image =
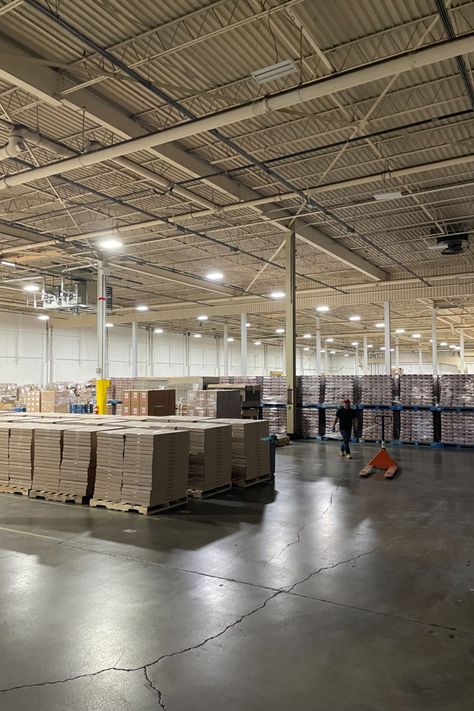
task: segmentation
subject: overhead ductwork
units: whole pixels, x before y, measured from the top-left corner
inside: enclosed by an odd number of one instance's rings
[[[7,144],[0,148],[0,162],[7,159],[16,157],[22,153],[26,150],[26,146],[21,136],[15,131],[15,127],[12,125],[10,132],[9,138]]]

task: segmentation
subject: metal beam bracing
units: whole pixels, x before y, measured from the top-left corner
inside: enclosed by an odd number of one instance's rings
[[[296,278],[295,271],[296,237],[294,229],[288,232],[286,239],[286,310],[285,333],[285,355],[287,390],[287,432],[291,437],[296,431],[296,404],[295,400],[296,394],[296,342],[295,338],[296,334],[296,296],[295,288]]]

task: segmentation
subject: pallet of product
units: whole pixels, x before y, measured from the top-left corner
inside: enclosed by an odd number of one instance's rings
[[[321,402],[322,388],[322,378],[319,376],[297,376],[296,385],[296,401],[298,405],[313,405]]]
[[[407,443],[430,444],[434,441],[434,422],[433,413],[428,410],[402,410],[400,413],[400,440]]]
[[[400,404],[407,406],[429,406],[433,405],[435,397],[435,381],[432,375],[427,375],[417,374],[413,375],[401,375],[399,380],[400,386]]]
[[[441,406],[456,407],[474,407],[474,374],[447,374],[439,376],[439,403]]]
[[[360,398],[360,402],[365,405],[391,405],[394,398],[394,377],[387,375],[365,375],[361,377],[360,385],[361,393]]]
[[[13,494],[25,496],[29,495],[30,490],[29,488],[13,486],[5,485],[0,485],[0,494]]]
[[[286,435],[287,431],[287,418],[286,407],[278,406],[264,405],[262,408],[262,419],[269,422],[269,433],[277,435]]]
[[[98,499],[91,499],[88,506],[95,508],[102,508],[117,511],[132,513],[138,513],[144,515],[152,515],[185,505],[188,501],[188,497],[185,496],[178,499],[165,502],[165,503],[149,506],[116,502]]]
[[[443,444],[455,446],[457,445],[461,446],[470,447],[474,446],[474,412],[441,412],[441,428],[440,439]]]
[[[233,480],[233,486],[240,488],[246,488],[257,485],[264,484],[272,482],[273,478],[269,473],[268,475],[259,477],[255,477],[251,479],[241,479]]]
[[[188,496],[192,498],[201,498],[199,499],[209,498],[221,494],[225,493],[231,489],[231,484],[215,487],[207,490],[188,488]]]
[[[286,378],[275,376],[271,376],[267,377],[263,377],[262,390],[262,402],[265,404],[287,404],[287,385]]]
[[[34,438],[33,468],[31,488],[38,491],[41,490],[55,492],[59,492],[60,472],[64,425],[52,424],[42,424],[35,427]]]
[[[388,410],[378,411],[379,410],[364,409],[362,413],[362,439],[366,441],[381,441],[382,435],[382,423],[381,418],[384,417],[385,441],[390,441],[394,439],[394,418],[393,413]]]
[[[72,504],[86,504],[89,500],[89,496],[82,496],[70,493],[70,494],[31,489],[28,496],[33,499],[38,499],[53,502]]]
[[[297,407],[297,429],[300,436],[310,438],[315,438],[321,436],[322,421],[323,411],[318,408]]]
[[[333,375],[329,376],[326,376],[324,386],[324,402],[330,404],[338,404],[343,400],[348,399],[352,402],[356,402],[356,384],[357,380],[355,376],[345,375]]]
[[[241,482],[251,482],[270,474],[270,453],[269,430],[268,422],[264,420],[242,420],[220,419],[215,422],[231,425],[232,431],[231,462],[232,472],[232,483]]]

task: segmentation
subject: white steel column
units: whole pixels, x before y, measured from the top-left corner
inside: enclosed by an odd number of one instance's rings
[[[399,339],[397,336],[395,346],[395,366],[398,371],[400,367],[400,346]]]
[[[355,366],[354,371],[355,376],[358,376],[359,374],[359,345],[355,346]]]
[[[223,372],[224,376],[229,376],[229,354],[228,331],[228,326],[226,323],[224,326],[224,336],[223,361],[224,359],[223,368]]]
[[[241,371],[241,375],[246,376],[247,374],[247,313],[241,313]]]
[[[422,346],[420,342],[419,347],[419,371],[421,375],[423,372],[423,357]]]
[[[462,327],[460,330],[460,369],[462,374],[464,374],[466,369],[465,364],[465,347],[464,330]]]
[[[185,376],[190,376],[190,333],[188,332],[184,334],[184,372]]]
[[[322,371],[321,345],[320,317],[316,317],[316,375],[321,375]]]
[[[391,336],[390,313],[390,302],[385,300],[384,305],[384,342],[385,350],[384,354],[385,358],[385,374],[390,376],[391,372]]]
[[[146,333],[147,337],[146,346],[146,373],[149,378],[153,376],[154,347],[154,343],[153,326],[147,326]]]
[[[54,381],[53,362],[54,364],[53,353],[53,326],[47,322],[46,325],[46,385],[50,384]]]
[[[285,340],[285,368],[287,383],[287,431],[289,435],[293,435],[296,430],[296,416],[295,395],[296,373],[296,332],[295,328],[296,314],[296,282],[295,259],[296,235],[294,228],[286,235],[286,317]]]
[[[368,339],[367,334],[363,334],[363,375],[368,375]]]
[[[268,375],[268,347],[267,343],[263,343],[263,375],[266,376]]]
[[[329,352],[328,354],[329,347],[327,343],[325,346],[325,356],[324,361],[325,359],[324,373],[327,375],[329,372]]]
[[[97,346],[97,365],[96,372],[98,380],[105,380],[107,376],[106,345],[106,301],[105,276],[103,266],[103,261],[97,262],[97,297],[96,320]]]
[[[220,339],[217,335],[213,338],[215,338],[215,373],[216,377],[220,377]]]
[[[135,320],[133,323],[132,321],[131,346],[131,377],[137,378],[138,374],[138,324]]]
[[[432,310],[432,371],[434,376],[437,376],[439,371],[438,366],[438,348],[437,325],[437,311],[434,307]]]

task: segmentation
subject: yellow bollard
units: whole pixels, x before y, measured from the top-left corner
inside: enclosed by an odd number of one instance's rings
[[[107,393],[107,389],[110,385],[110,380],[102,379],[96,381],[96,398],[97,414],[102,415],[106,415]]]

